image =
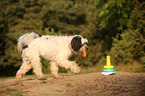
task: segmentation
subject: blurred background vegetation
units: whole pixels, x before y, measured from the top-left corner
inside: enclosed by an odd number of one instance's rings
[[[105,64],[106,55],[110,55],[111,57],[112,64],[115,65],[118,70],[122,70],[117,66],[120,66],[125,69],[129,67],[132,71],[134,67],[136,69],[133,71],[140,72],[144,72],[145,64],[145,4],[144,0],[0,0],[0,76],[11,76],[16,74],[16,72],[22,64],[21,55],[17,50],[17,39],[22,35],[28,32],[35,32],[41,36],[46,34],[53,35],[72,35],[79,34],[89,39],[89,48],[88,55],[85,59],[81,56],[74,56],[70,59],[76,60],[79,65],[83,68],[90,68],[96,66],[95,68],[102,66]],[[42,58],[43,68],[44,73],[50,71],[48,62]],[[130,66],[134,66],[131,69]],[[63,71],[67,70],[61,69]]]

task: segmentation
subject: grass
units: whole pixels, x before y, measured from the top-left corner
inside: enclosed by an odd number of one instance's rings
[[[81,73],[84,74],[89,73],[102,72],[103,68],[104,65],[102,64],[103,65],[98,65],[90,67],[85,68],[81,68]]]
[[[29,78],[30,81],[32,78],[37,78],[37,76],[35,75],[24,75],[23,78]],[[15,76],[12,76],[8,77],[0,77],[0,80],[4,80],[2,81],[9,79],[15,79]]]
[[[59,92],[64,92],[62,91],[57,89],[56,91]]]
[[[67,83],[66,86],[67,87],[73,87],[71,83]]]
[[[6,92],[7,95],[16,96],[25,96],[26,94],[26,93],[22,91],[18,91],[14,89],[9,88],[4,91],[0,91],[0,94]]]
[[[26,93],[22,91],[17,91],[19,92],[15,92],[15,93],[11,95],[14,96],[25,96],[26,94]]]
[[[35,74],[31,74],[33,75],[25,75],[21,77],[24,78],[29,78],[27,80],[39,79],[38,78]],[[13,76],[9,77],[0,77],[0,80],[5,81],[3,80],[11,79],[15,79],[15,76],[11,77]],[[47,74],[46,73],[47,77],[52,77],[52,75],[51,74]]]
[[[117,65],[113,65],[115,70],[116,71],[129,72],[136,73],[140,73],[145,72],[145,68],[143,68],[143,65],[137,62],[132,63],[134,64],[129,63],[127,64],[118,64],[118,67]],[[86,68],[82,68],[81,72],[84,74],[88,73],[101,72],[103,71],[103,66],[107,65],[105,64],[100,64],[90,67]]]
[[[85,91],[81,89],[77,89],[79,90],[76,90],[76,93],[80,92],[84,92]]]
[[[145,71],[142,64],[135,62],[133,64],[127,63],[129,64],[118,64],[118,66],[115,66],[115,70],[118,71],[128,72],[139,73],[145,72]]]
[[[6,92],[8,93],[6,94],[8,94],[13,91],[15,91],[15,89],[11,89],[9,88],[4,91],[0,91],[0,94]]]
[[[117,81],[112,81],[112,85],[117,84]]]
[[[47,83],[47,82],[43,80],[41,83],[43,83],[41,84]]]
[[[118,64],[118,66],[116,65],[112,65],[115,66],[115,71],[130,72],[137,73],[141,73],[145,72],[145,68],[142,66],[144,65],[137,62],[132,63],[134,64],[127,63],[129,64]],[[105,64],[100,64],[90,67],[84,68],[86,67],[82,68],[81,69],[81,73],[84,74],[98,72],[102,72],[103,70],[103,66],[107,65]],[[66,73],[60,73],[62,72],[58,73],[62,76],[74,76],[79,74],[75,74],[69,71]],[[34,79],[38,79],[38,77],[34,74],[32,75],[24,75],[23,78],[27,78],[31,80],[32,79],[33,80]],[[15,79],[15,76],[11,77],[0,77],[0,80],[4,81],[3,80],[11,79]],[[49,73],[50,74],[46,73],[47,77],[51,77],[53,76]],[[46,82],[41,82],[44,83]]]
[[[0,94],[6,92],[4,91],[0,91]]]
[[[16,77],[12,76],[14,77],[0,77],[0,80],[4,81],[5,80],[10,79],[14,79]]]

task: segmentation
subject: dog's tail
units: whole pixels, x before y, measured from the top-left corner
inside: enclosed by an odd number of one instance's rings
[[[18,45],[17,43],[18,49],[18,51],[21,52],[23,48],[27,47],[30,42],[36,38],[40,37],[39,36],[39,35],[33,32],[31,33],[27,33],[21,36],[18,40]]]

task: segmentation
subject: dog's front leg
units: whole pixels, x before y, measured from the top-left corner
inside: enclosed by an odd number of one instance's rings
[[[64,59],[66,60],[60,60],[59,64],[60,66],[65,68],[68,69],[70,68],[72,72],[79,74],[80,72],[80,68],[76,63],[75,61],[71,61]]]
[[[54,77],[54,78],[59,79],[57,78],[62,78],[62,76],[58,75],[58,67],[57,63],[52,61],[51,64],[51,72]]]
[[[75,73],[80,74],[80,68],[76,63],[75,61],[71,61],[69,62],[73,65],[70,66],[71,71]]]

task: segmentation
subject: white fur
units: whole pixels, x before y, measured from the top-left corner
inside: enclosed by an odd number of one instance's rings
[[[23,63],[19,70],[18,71],[16,75],[16,78],[19,82],[21,79],[22,75],[23,75],[33,67],[34,68],[34,72],[38,77],[40,79],[46,79],[46,77],[42,72],[42,65],[40,61],[40,56],[41,56],[47,60],[50,60],[52,75],[56,78],[60,78],[62,77],[58,75],[58,66],[59,66],[63,67],[67,69],[70,68],[72,72],[76,73],[80,73],[80,69],[76,63],[75,61],[69,61],[68,58],[73,54],[72,51],[70,44],[71,44],[71,40],[77,35],[73,36],[56,36],[44,35],[41,37],[40,38],[37,33],[36,35],[33,31],[32,33],[28,33],[21,36],[18,40],[18,49],[21,53],[22,50],[22,55]],[[83,38],[81,35],[82,39],[82,43],[88,42],[88,40]],[[28,45],[28,48],[23,49],[22,47],[26,45]],[[81,36],[79,35],[78,35],[76,36]]]

